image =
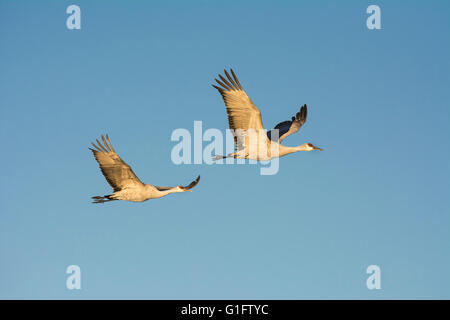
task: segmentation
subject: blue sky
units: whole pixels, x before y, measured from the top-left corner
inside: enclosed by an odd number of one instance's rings
[[[0,86],[2,165],[0,244],[0,298],[117,299],[375,299],[450,298],[450,202],[449,195],[450,43],[450,6],[448,1],[171,1],[0,1]],[[232,66],[244,87],[261,112],[267,129],[295,114],[301,105],[308,104],[308,120],[299,132],[284,141],[289,147],[309,142],[324,148],[323,152],[298,153],[281,158],[279,174],[261,177],[258,165],[174,165],[170,159],[172,131],[178,127],[192,130],[195,119],[203,121],[203,128],[227,129],[226,111],[219,94],[210,86],[218,73]],[[108,132],[116,150],[144,182],[160,185],[187,184],[200,173],[203,178],[194,191],[140,203],[115,202],[102,205],[91,205],[90,197],[111,192],[88,148],[91,141]],[[82,273],[82,290],[66,290],[66,268],[71,264],[79,265]],[[82,30],[66,29],[66,8],[73,3],[81,6]],[[382,290],[367,290],[365,269],[372,264],[380,265]],[[382,30],[366,29],[366,7],[371,4],[380,5]]]

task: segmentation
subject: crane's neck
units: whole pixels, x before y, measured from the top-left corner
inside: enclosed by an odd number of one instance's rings
[[[309,151],[309,149],[307,143],[301,145],[300,146],[292,147],[285,146],[280,144],[279,150],[280,156],[281,156],[293,153],[300,151]]]
[[[165,190],[159,190],[153,186],[149,185],[148,185],[145,195],[148,198],[160,198],[172,193],[181,192],[179,188],[175,187]]]
[[[160,191],[159,192],[161,196],[162,197],[172,193],[174,193],[183,192],[176,187],[166,190]]]

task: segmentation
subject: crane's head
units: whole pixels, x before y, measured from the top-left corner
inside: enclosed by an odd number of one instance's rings
[[[310,151],[315,150],[323,151],[323,149],[315,146],[314,145],[310,143],[306,143],[305,146],[306,151]]]

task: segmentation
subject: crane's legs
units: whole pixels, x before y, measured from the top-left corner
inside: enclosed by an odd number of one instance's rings
[[[109,197],[112,195],[106,195],[104,196],[93,196],[92,199],[95,200],[91,203],[103,203],[116,200],[118,199],[113,199]]]

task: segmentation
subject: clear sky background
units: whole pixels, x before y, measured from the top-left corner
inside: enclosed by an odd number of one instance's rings
[[[450,92],[450,3],[446,1],[66,1],[1,1],[0,6],[0,90],[1,124],[0,298],[30,298],[89,299],[93,298],[178,299],[347,299],[450,298],[450,150],[449,146]],[[246,91],[262,112],[264,126],[270,128],[294,115],[304,103],[308,104],[308,120],[298,133],[283,141],[290,146],[310,142],[326,150],[322,152],[298,153],[281,158],[277,175],[261,177],[258,165],[174,165],[169,154],[176,143],[169,140],[174,128],[192,129],[194,120],[203,120],[203,128],[228,128],[222,97],[210,85],[222,69],[233,67]],[[199,174],[203,177],[192,193],[177,194],[141,203],[114,202],[101,205],[91,204],[90,196],[107,194],[111,191],[87,147],[103,133],[108,133],[116,150],[144,182],[160,185],[187,184]],[[81,266],[82,290],[66,290],[66,267],[73,264]],[[73,3],[81,7],[82,30],[66,29],[66,8]],[[366,7],[371,4],[380,5],[382,30],[366,29]],[[366,289],[366,268],[373,264],[381,266],[381,290]]]

